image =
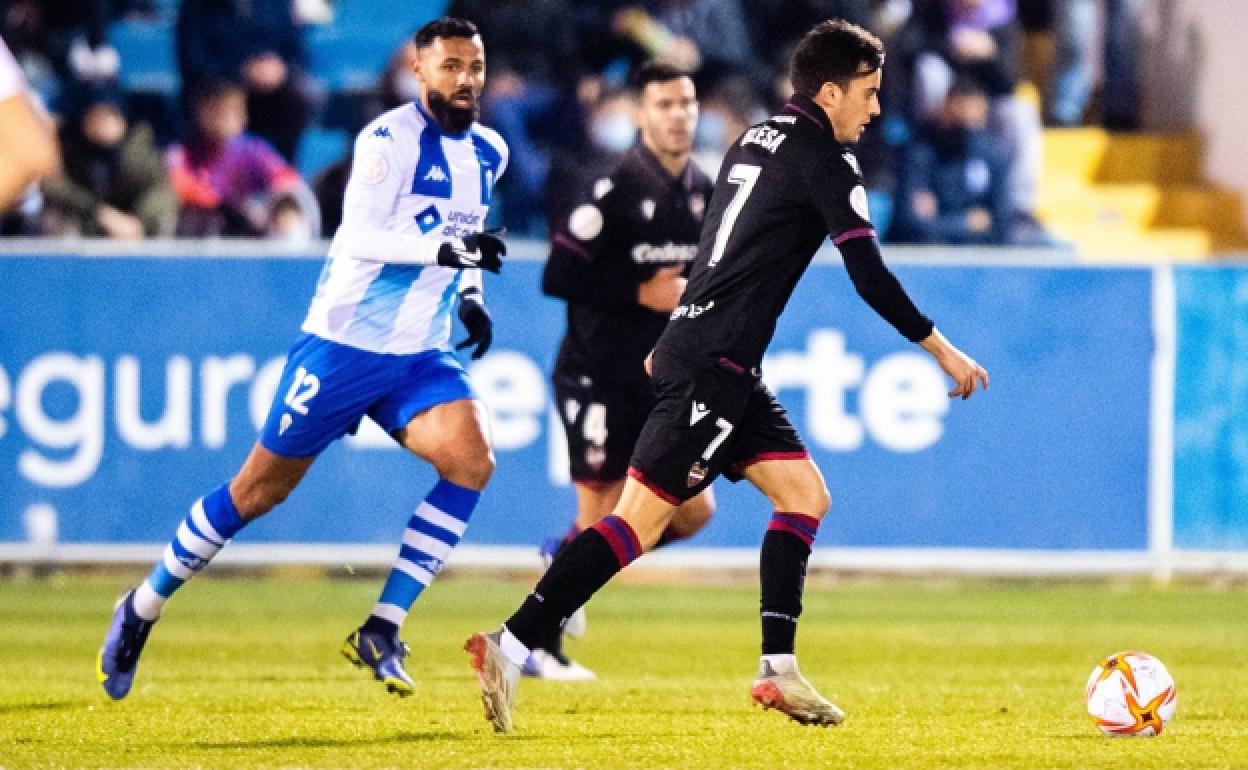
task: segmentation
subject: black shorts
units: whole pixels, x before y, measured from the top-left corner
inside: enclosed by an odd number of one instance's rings
[[[556,372],[552,378],[557,408],[567,439],[571,479],[575,482],[588,485],[606,484],[625,479],[633,450],[648,415],[655,402],[653,390],[648,380],[625,384],[588,384],[588,379]]]
[[[721,473],[734,482],[740,480],[746,466],[765,460],[808,458],[808,453],[786,412],[761,380],[717,368],[699,368],[671,356],[656,353],[652,380],[656,401],[635,448],[630,465],[630,474],[671,504],[678,504],[697,495]]]

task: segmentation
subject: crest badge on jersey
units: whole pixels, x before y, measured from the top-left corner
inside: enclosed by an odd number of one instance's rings
[[[585,457],[587,465],[595,471],[600,471],[605,462],[606,456],[606,451],[604,447],[599,445],[592,445],[586,449]]]
[[[582,204],[573,211],[568,220],[568,232],[580,241],[591,241],[601,233],[604,226],[604,218],[599,208],[591,204]]]
[[[656,208],[656,202],[652,199],[643,199],[640,205],[642,214],[644,219],[649,220],[653,218]]]
[[[695,487],[706,479],[708,472],[708,468],[700,461],[693,464],[688,472],[686,480],[687,486],[691,488]]]
[[[361,159],[360,170],[360,179],[365,185],[375,186],[384,181],[389,176],[389,162],[381,152],[370,152]]]
[[[694,218],[701,220],[705,212],[705,196],[701,193],[695,193],[689,198],[690,211]]]

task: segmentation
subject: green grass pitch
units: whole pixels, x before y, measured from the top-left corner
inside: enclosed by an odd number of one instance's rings
[[[462,642],[471,631],[493,627],[521,600],[529,582],[449,574],[425,594],[405,628],[418,694],[404,701],[395,698],[339,657],[338,646],[375,600],[376,582],[306,578],[245,579],[201,578],[179,593],[154,631],[129,699],[113,704],[95,682],[95,653],[124,578],[57,576],[34,582],[0,581],[0,768],[57,767],[194,768],[918,768],[1248,768],[1248,593],[1199,587],[1028,585],[975,582],[812,582],[798,646],[804,673],[849,713],[845,726],[806,729],[750,705],[747,694],[757,655],[756,589],[749,584],[610,585],[590,605],[590,635],[568,649],[601,676],[597,684],[521,681],[516,735],[496,737],[484,720]],[[1145,649],[1167,662],[1179,685],[1178,715],[1161,737],[1113,740],[1100,736],[1082,709],[1083,682],[1100,657],[1123,648]]]

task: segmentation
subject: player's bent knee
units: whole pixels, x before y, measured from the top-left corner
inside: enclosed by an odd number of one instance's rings
[[[812,496],[809,511],[803,511],[816,518],[822,519],[828,512],[831,506],[831,498],[827,487],[821,484]]]
[[[714,504],[704,496],[698,496],[683,505],[677,512],[672,523],[679,527],[681,531],[689,536],[695,534],[708,524],[714,513]]]
[[[492,451],[486,448],[473,451],[447,451],[438,454],[433,463],[440,476],[448,481],[463,487],[480,491],[486,486],[495,469],[495,461]]]
[[[772,495],[772,501],[778,511],[800,513],[820,519],[824,517],[830,509],[831,501],[830,495],[825,485],[820,484],[785,490],[781,495]]]

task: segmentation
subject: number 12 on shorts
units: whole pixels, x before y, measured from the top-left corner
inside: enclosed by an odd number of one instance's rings
[[[319,391],[319,378],[314,374],[308,372],[304,367],[300,366],[296,370],[290,387],[284,399],[284,403],[293,411],[301,415],[308,415],[308,403]]]

